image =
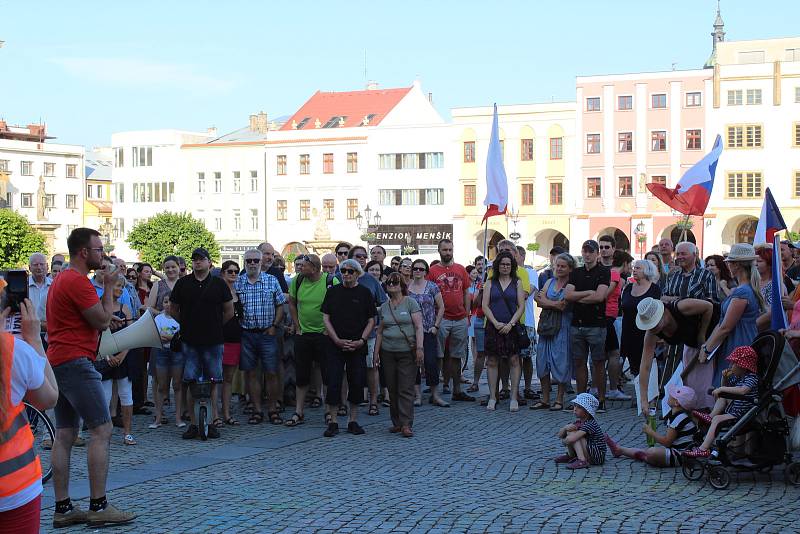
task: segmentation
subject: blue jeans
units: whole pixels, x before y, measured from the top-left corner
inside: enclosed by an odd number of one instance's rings
[[[183,354],[185,358],[183,377],[183,382],[195,382],[201,379],[208,381],[222,382],[223,378],[222,364],[223,344],[207,345],[192,345],[184,341],[183,344]]]
[[[438,365],[439,359],[439,342],[436,334],[430,333],[424,333],[423,340],[424,358],[424,362],[426,377],[426,382],[429,387],[436,387],[439,383],[439,369]]]
[[[184,368],[184,356],[182,352],[173,352],[172,350],[163,348],[161,349],[155,349],[155,362],[156,368],[166,369],[175,368]]]
[[[241,342],[241,350],[239,367],[243,371],[248,371],[257,369],[259,362],[261,363],[262,371],[275,375],[278,371],[278,348],[276,336],[271,336],[261,332],[242,331]]]

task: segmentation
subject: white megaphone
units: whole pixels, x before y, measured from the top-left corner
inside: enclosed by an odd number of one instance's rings
[[[149,347],[156,348],[162,348],[162,343],[157,326],[149,308],[136,322],[118,331],[112,333],[110,328],[104,331],[100,338],[98,353],[99,356],[106,356],[113,355],[128,349]]]

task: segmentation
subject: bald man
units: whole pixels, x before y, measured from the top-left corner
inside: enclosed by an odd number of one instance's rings
[[[258,246],[258,250],[262,253],[261,270],[266,273],[275,276],[284,294],[288,294],[288,287],[283,273],[274,263],[276,252],[273,246],[268,242],[263,242]]]
[[[329,253],[322,256],[321,261],[321,266],[322,272],[329,274],[335,274],[337,269],[338,264],[336,255]]]

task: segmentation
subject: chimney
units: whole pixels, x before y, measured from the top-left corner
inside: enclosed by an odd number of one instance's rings
[[[266,134],[268,130],[268,125],[267,114],[261,110],[256,117],[256,131],[261,134]]]
[[[211,137],[217,137],[217,128],[214,126],[207,128],[207,135]]]
[[[253,114],[252,113],[249,117],[249,130],[253,132],[257,131],[257,115]]]
[[[378,82],[374,80],[371,80],[367,82],[366,87],[367,90],[378,90],[379,86]]]

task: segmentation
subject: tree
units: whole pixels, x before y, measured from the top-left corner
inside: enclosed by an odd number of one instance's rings
[[[188,259],[195,248],[203,247],[208,250],[213,260],[219,260],[220,254],[219,247],[213,234],[207,230],[203,222],[195,219],[189,213],[181,213],[163,212],[134,226],[126,240],[131,247],[139,252],[141,260],[159,266],[167,255],[177,255]]]
[[[45,245],[45,238],[43,234],[31,226],[25,217],[10,209],[0,209],[0,268],[6,269],[23,267],[27,264],[30,255],[37,252],[47,254],[48,252]]]

